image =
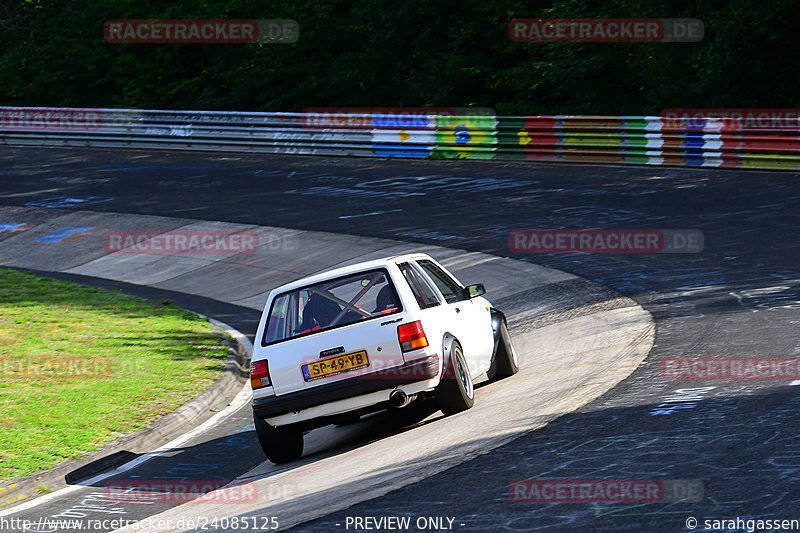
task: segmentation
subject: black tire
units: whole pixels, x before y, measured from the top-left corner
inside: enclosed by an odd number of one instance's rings
[[[254,413],[254,422],[257,436],[262,449],[269,460],[277,465],[298,459],[302,456],[303,450],[303,433],[298,427],[289,426],[273,427]]]
[[[450,415],[470,409],[474,403],[474,389],[465,358],[460,344],[454,340],[451,345],[448,364],[441,382],[437,388],[436,395],[438,406],[445,415]]]
[[[514,375],[519,371],[518,357],[514,347],[505,320],[500,322],[498,334],[499,334],[498,344],[495,355],[495,378],[500,379]]]

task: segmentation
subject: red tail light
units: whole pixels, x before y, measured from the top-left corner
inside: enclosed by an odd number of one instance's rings
[[[416,321],[414,322],[400,325],[397,329],[398,333],[398,338],[402,351],[404,352],[421,348],[427,347],[429,344],[425,335],[422,325],[420,321]]]
[[[267,360],[251,361],[250,373],[251,389],[257,389],[262,387],[271,385]]]

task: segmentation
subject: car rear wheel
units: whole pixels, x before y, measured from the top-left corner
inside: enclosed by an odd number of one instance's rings
[[[500,322],[499,331],[499,337],[497,350],[495,356],[496,371],[495,378],[502,378],[511,376],[517,373],[519,369],[518,361],[518,357],[512,342],[508,329],[504,320]]]
[[[450,350],[450,356],[448,366],[441,382],[437,388],[437,401],[439,407],[445,415],[449,415],[470,409],[474,403],[474,389],[467,365],[461,346],[457,341],[453,341]]]
[[[254,413],[254,422],[257,436],[262,449],[269,460],[275,464],[279,464],[295,460],[301,457],[303,452],[303,433],[298,427],[288,426],[273,427]]]

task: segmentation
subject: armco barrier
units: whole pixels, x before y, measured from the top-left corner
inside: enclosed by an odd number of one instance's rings
[[[578,116],[568,115],[505,117],[481,115],[437,115],[369,113],[354,113],[320,120],[320,113],[293,113],[0,107],[0,143],[7,145],[121,147],[163,149],[378,157],[451,158],[553,161],[626,164],[729,167],[796,170],[800,168],[800,128],[797,123],[777,127],[756,127],[732,118],[679,119],[656,116]],[[331,129],[331,122],[345,125]]]

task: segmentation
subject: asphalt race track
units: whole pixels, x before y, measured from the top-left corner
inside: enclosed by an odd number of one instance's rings
[[[800,377],[788,375],[756,380],[664,379],[660,363],[671,357],[799,357],[800,262],[797,207],[800,199],[796,173],[728,170],[481,162],[399,161],[125,151],[3,148],[0,152],[0,204],[157,215],[274,226],[421,242],[522,259],[576,274],[620,292],[643,306],[656,320],[656,342],[646,362],[626,380],[599,399],[537,431],[526,434],[492,452],[391,493],[297,527],[298,531],[353,531],[352,518],[408,516],[454,519],[421,523],[447,525],[458,531],[581,531],[702,530],[704,519],[800,519],[800,399],[796,398]],[[514,254],[507,239],[513,229],[626,228],[693,229],[703,231],[705,247],[700,254]],[[689,480],[692,487],[702,486],[702,497],[680,502],[630,503],[531,503],[513,501],[508,490],[514,481],[530,479],[575,479]],[[211,436],[222,446],[240,446],[241,463],[225,465],[225,476],[238,475],[261,460],[254,439],[242,439],[235,430]],[[378,427],[367,427],[362,435],[343,437],[343,447],[381,436]]]

